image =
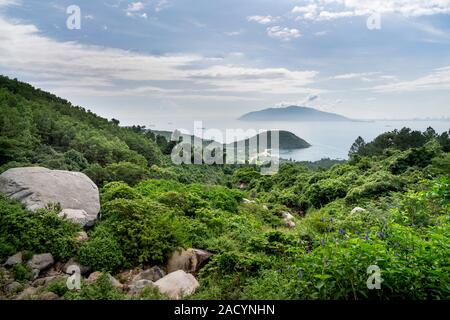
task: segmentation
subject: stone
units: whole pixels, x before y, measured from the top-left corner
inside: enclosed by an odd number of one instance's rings
[[[102,272],[97,271],[92,273],[91,273],[87,279],[86,281],[91,284],[96,282],[102,275]]]
[[[154,284],[158,289],[161,293],[166,295],[172,299],[180,299],[187,296],[191,294],[199,287],[199,283],[193,275],[186,272],[182,270],[178,270],[169,274],[163,278],[155,282]]]
[[[200,268],[209,257],[212,256],[212,253],[203,250],[195,249],[190,249],[179,251],[175,251],[170,257],[167,264],[167,269],[168,273],[170,273],[178,270],[182,270],[190,273],[198,271]]]
[[[152,281],[144,279],[140,279],[142,280],[133,281],[133,282],[129,284],[128,288],[129,290],[129,294],[134,295],[134,294],[138,294],[140,292],[145,288],[151,286],[155,285],[154,284]]]
[[[294,220],[294,216],[288,212],[284,211],[282,213],[281,211],[282,217],[285,221],[287,220],[292,221]]]
[[[75,240],[78,243],[82,243],[89,240],[89,238],[88,234],[84,231],[79,231],[81,232],[78,232],[76,237]]]
[[[91,218],[87,213],[85,210],[79,209],[63,209],[58,215],[60,218],[68,220],[74,223],[79,225],[84,228],[86,228],[90,227],[94,224],[95,220],[91,219]]]
[[[33,270],[37,270],[41,271],[46,269],[53,265],[54,261],[53,257],[50,253],[47,253],[43,254],[33,255],[32,259],[28,261],[28,266]]]
[[[18,282],[15,281],[11,283],[7,285],[6,285],[4,289],[6,293],[11,294],[17,293],[17,292],[21,291],[23,285]]]
[[[52,292],[44,292],[38,296],[38,300],[58,300],[60,299],[58,295]]]
[[[40,167],[27,167],[23,168],[16,168],[10,169],[0,174],[0,191],[9,197],[19,201],[25,205],[29,210],[34,211],[53,205],[58,204],[62,210],[69,209],[84,210],[89,217],[90,221],[95,221],[100,210],[100,205],[98,188],[92,180],[83,173],[58,170],[52,170]]]
[[[61,271],[65,273],[66,274],[71,275],[72,273],[74,271],[68,269],[72,266],[78,267],[81,275],[85,275],[85,274],[89,273],[90,269],[91,268],[83,266],[77,262],[74,258],[71,258],[70,260],[63,265]],[[69,271],[73,271],[71,272]]]
[[[368,211],[365,209],[360,207],[356,207],[351,210],[351,214],[353,214]]]
[[[252,204],[257,203],[253,200],[250,200],[245,198],[242,200],[244,204]]]
[[[98,281],[99,279],[103,274],[102,272],[97,271],[92,273],[91,273],[86,281],[87,283],[92,284]],[[123,289],[123,284],[122,284],[116,279],[108,273],[107,275],[110,282],[112,286],[119,289]]]
[[[141,280],[149,280],[153,282],[157,281],[165,276],[165,274],[158,266],[154,266],[154,267],[142,271],[133,278],[133,282]]]
[[[14,255],[8,258],[4,265],[7,267],[13,267],[18,264],[22,263],[22,258],[23,260],[22,254],[23,253],[19,252]]]
[[[296,226],[295,222],[290,220],[286,220],[285,222],[287,227],[292,228],[294,228]]]
[[[15,299],[18,300],[29,300],[34,298],[38,290],[38,288],[34,287],[28,287],[20,293]]]
[[[32,284],[33,287],[45,287],[49,284],[58,280],[59,279],[63,278],[62,277],[54,276],[46,276],[48,277],[39,278],[33,281]]]

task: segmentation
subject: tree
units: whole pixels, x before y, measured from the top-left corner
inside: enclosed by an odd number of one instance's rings
[[[365,141],[364,140],[361,136],[358,136],[358,137],[352,145],[348,154],[350,158],[355,154],[360,154],[362,153],[364,148],[366,145]]]

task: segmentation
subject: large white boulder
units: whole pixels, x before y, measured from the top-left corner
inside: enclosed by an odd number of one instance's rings
[[[195,277],[191,274],[186,273],[182,270],[178,270],[169,274],[161,279],[155,282],[154,285],[158,288],[161,293],[166,295],[172,299],[180,299],[193,293],[199,285],[199,284]]]
[[[34,211],[38,209],[45,208],[49,205],[54,204],[59,204],[64,213],[60,214],[73,218],[81,223],[85,226],[92,224],[95,221],[100,210],[100,205],[98,188],[92,180],[83,173],[58,170],[52,170],[40,167],[26,167],[24,168],[16,168],[10,169],[0,175],[0,191],[8,196],[21,202],[30,210]],[[84,210],[85,214],[81,211],[69,211],[72,210]]]

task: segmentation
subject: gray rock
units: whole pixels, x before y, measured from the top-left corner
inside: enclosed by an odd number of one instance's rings
[[[18,282],[15,281],[5,286],[5,292],[9,294],[13,294],[18,292],[21,291],[22,287],[22,285]]]
[[[140,279],[142,280],[133,281],[133,282],[129,284],[128,288],[129,290],[129,294],[134,295],[134,294],[138,294],[140,292],[145,288],[151,286],[155,285],[154,284],[152,281],[144,279]]]
[[[81,275],[84,275],[90,272],[90,268],[88,267],[83,266],[77,262],[74,258],[71,258],[68,262],[64,264],[61,270],[63,272],[70,275],[72,274],[68,271],[69,267],[74,266],[78,267]]]
[[[87,280],[86,281],[87,283],[92,284],[98,281],[103,274],[102,272],[97,271],[92,273],[91,273]],[[116,279],[108,273],[108,275],[107,273],[108,279],[112,286],[113,286],[116,288],[121,289],[123,288],[123,284],[122,284]]]
[[[135,282],[141,280],[148,280],[153,282],[157,281],[165,276],[165,273],[157,266],[152,267],[152,268],[145,270],[142,271],[133,278],[133,282]]]
[[[294,220],[294,216],[288,212],[284,211],[282,213],[281,211],[282,217],[285,221],[292,221]]]
[[[169,274],[163,278],[154,283],[154,284],[162,294],[164,294],[173,299],[180,299],[191,294],[198,288],[199,284],[195,277],[192,275],[187,273],[182,270],[178,270]]]
[[[90,217],[85,210],[79,209],[64,209],[57,215],[61,218],[66,219],[81,226],[81,227],[86,228],[90,227],[94,224],[95,220]]]
[[[84,231],[79,231],[81,232],[78,232],[76,237],[75,240],[77,243],[81,243],[86,241],[90,239],[89,238],[88,234]]]
[[[33,270],[37,270],[41,271],[46,269],[53,265],[54,261],[53,256],[49,253],[44,253],[46,254],[33,255],[32,259],[28,261],[28,266]]]
[[[19,252],[14,255],[8,258],[4,265],[7,267],[13,267],[18,264],[22,263],[22,254],[23,253]]]
[[[88,214],[90,221],[95,221],[100,210],[99,194],[98,189],[94,182],[83,173],[58,170],[51,170],[40,167],[29,167],[27,168],[14,168],[6,171],[0,175],[0,191],[8,196],[21,202],[30,210],[34,211],[38,209],[45,208],[52,204],[59,204],[62,209],[76,209],[83,210]]]
[[[40,300],[51,300],[49,301],[55,300],[59,300],[59,296],[56,294],[52,292],[45,292],[39,295],[38,295],[37,299]]]
[[[35,298],[36,293],[38,292],[38,288],[32,287],[28,287],[20,293],[15,299],[18,300],[29,300]]]
[[[365,209],[360,207],[356,207],[351,210],[351,214],[353,214],[368,211]]]
[[[212,256],[212,253],[203,250],[195,249],[190,249],[179,251],[175,251],[170,257],[168,261],[167,268],[168,273],[170,273],[178,270],[182,270],[186,272],[190,272],[190,273],[198,271],[203,264],[208,258]]]

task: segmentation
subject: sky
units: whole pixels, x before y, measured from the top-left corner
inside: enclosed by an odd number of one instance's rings
[[[292,105],[308,106],[358,119],[450,117],[450,0],[167,0],[102,0],[90,1],[0,0],[0,73],[24,81],[56,94],[105,117],[119,119],[122,124],[156,125],[180,118],[194,120],[236,118],[249,111]],[[79,7],[79,20],[74,10],[73,6]]]

